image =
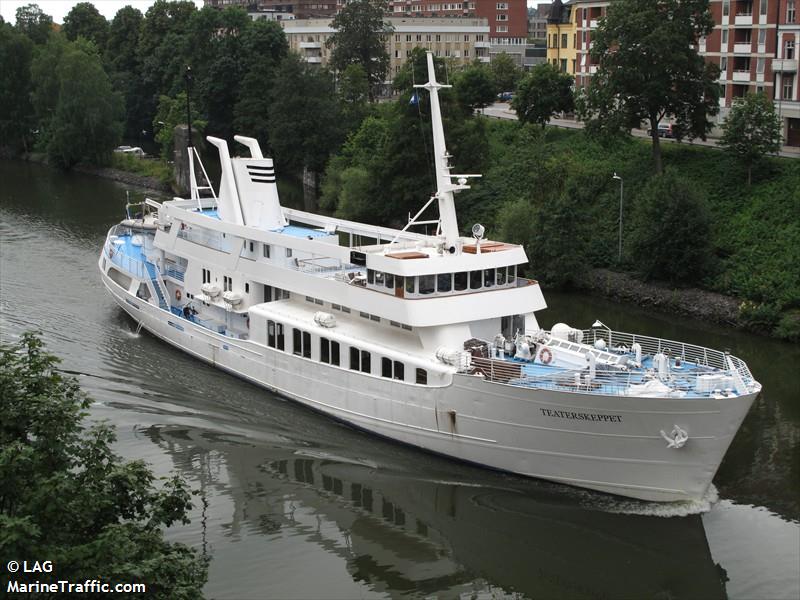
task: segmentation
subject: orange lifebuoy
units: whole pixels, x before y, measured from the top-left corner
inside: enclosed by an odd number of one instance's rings
[[[175,297],[177,301],[180,301],[182,296],[181,291],[178,289],[176,289],[175,292]]]
[[[548,347],[544,347],[540,350],[539,357],[542,364],[549,365],[552,361],[553,356],[551,351]]]

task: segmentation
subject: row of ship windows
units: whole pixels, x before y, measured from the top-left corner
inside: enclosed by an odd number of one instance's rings
[[[380,323],[381,319],[379,316],[370,314],[362,311],[363,312],[359,312],[359,316],[365,319]],[[411,332],[414,329],[409,325],[390,320],[389,324],[394,327],[400,328]],[[345,313],[350,314],[352,310],[348,307],[333,303],[332,302],[331,308]],[[306,296],[305,301],[319,305],[324,305],[324,301],[310,296]]]
[[[341,367],[341,347],[340,343],[324,337],[319,337],[319,361],[333,366]],[[292,332],[292,354],[312,360],[312,337],[310,333],[293,327]],[[372,364],[372,356],[370,352],[351,346],[349,350],[349,369],[373,375]],[[267,343],[268,347],[287,352],[284,325],[279,322],[267,320]],[[393,360],[386,357],[381,357],[380,366],[380,375],[385,378],[406,381],[405,364],[401,361]],[[427,385],[428,378],[427,369],[416,368],[414,374],[414,383],[422,385]]]
[[[367,269],[367,286],[373,289],[383,289],[390,293],[399,288],[405,288],[405,294],[417,294],[424,295],[456,292],[471,291],[498,286],[514,285],[517,275],[515,264],[513,266],[467,272],[446,273],[406,277]]]

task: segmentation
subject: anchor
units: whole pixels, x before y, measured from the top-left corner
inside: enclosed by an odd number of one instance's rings
[[[675,424],[673,429],[669,435],[662,430],[660,431],[661,435],[668,443],[668,448],[681,449],[689,439],[687,432]]]

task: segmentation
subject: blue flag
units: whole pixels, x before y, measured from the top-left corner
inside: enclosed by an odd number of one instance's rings
[[[416,105],[419,103],[419,99],[418,94],[414,91],[410,100],[409,104],[412,105]]]

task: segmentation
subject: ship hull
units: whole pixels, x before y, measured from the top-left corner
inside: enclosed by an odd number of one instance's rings
[[[455,374],[447,386],[413,385],[331,366],[244,340],[227,338],[135,297],[103,273],[103,282],[118,305],[151,334],[205,362],[350,425],[384,437],[456,459],[496,469],[618,495],[653,501],[680,501],[703,498],[724,455],[757,393],[731,398],[676,399],[627,397],[531,389],[490,382],[477,376]],[[670,433],[676,425],[687,432],[690,438],[682,448],[670,448],[660,432]]]

